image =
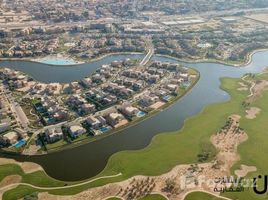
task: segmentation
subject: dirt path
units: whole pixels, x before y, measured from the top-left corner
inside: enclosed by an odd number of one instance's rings
[[[29,186],[36,189],[49,190],[54,190],[65,189],[72,188],[84,185],[101,179],[104,179],[117,177],[122,175],[122,173],[119,173],[119,174],[107,176],[100,177],[84,182],[72,185],[63,186],[59,187],[41,187],[26,183],[16,183],[8,185],[4,187],[0,188],[0,192],[1,190],[5,190],[6,188],[15,186],[16,187],[20,185]]]
[[[256,84],[257,83],[253,82],[251,87],[250,88],[250,95],[249,93],[248,98],[253,96],[254,92],[253,93],[253,88],[254,88]]]
[[[99,177],[88,181],[72,185],[65,186],[59,187],[41,187],[26,183],[13,183],[0,188],[0,197],[2,197],[2,196],[4,192],[9,190],[18,186],[27,186],[31,187],[35,189],[48,190],[52,190],[65,189],[72,188],[84,185],[98,180],[104,179],[117,177],[122,175],[122,173],[119,173],[119,174],[108,176]],[[0,198],[1,199],[3,198]]]
[[[261,97],[263,91],[268,89],[268,81],[264,80],[256,80],[258,81],[253,82],[251,87],[250,90],[250,94],[248,95],[248,99],[247,101],[251,103],[252,102],[259,98],[260,97]]]

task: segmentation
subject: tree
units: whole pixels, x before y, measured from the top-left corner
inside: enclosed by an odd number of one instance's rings
[[[165,189],[167,192],[172,192],[175,188],[176,184],[174,180],[175,179],[167,179],[165,183],[166,184]]]

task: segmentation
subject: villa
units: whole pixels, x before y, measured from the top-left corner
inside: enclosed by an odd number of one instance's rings
[[[6,121],[4,123],[1,119],[0,128],[0,133],[4,132],[10,129],[11,125],[11,123]]]
[[[177,90],[178,86],[179,85],[172,84],[168,84],[166,87],[167,89],[173,92],[175,92]]]
[[[79,83],[77,82],[73,82],[69,84],[65,84],[64,87],[64,93],[69,94],[76,93],[76,94],[80,92],[81,92],[81,87]]]
[[[18,133],[17,133],[13,131],[9,132],[3,135],[3,138],[11,144],[12,144],[12,145],[16,143],[19,137]]]
[[[66,111],[59,107],[57,107],[58,109],[54,112],[52,116],[53,116],[53,118],[57,121],[62,121],[68,119],[68,115],[69,116],[67,111]]]
[[[52,143],[59,140],[63,138],[63,133],[60,127],[58,128],[50,128],[45,130],[45,133],[48,143]]]
[[[116,128],[121,126],[129,122],[125,119],[123,115],[117,112],[113,112],[113,113],[108,114],[106,118],[108,125],[109,123],[112,127]]]
[[[139,105],[143,107],[147,107],[155,103],[159,100],[159,97],[152,94],[150,95],[144,95],[139,102]]]
[[[80,107],[81,111],[82,112],[86,114],[87,114],[91,113],[95,111],[95,105],[93,104],[87,103],[85,104],[84,104]]]
[[[84,78],[81,82],[82,85],[87,88],[91,86],[92,84],[92,80],[89,78]]]
[[[85,133],[86,133],[86,129],[85,129],[80,125],[71,125],[69,128],[69,132],[71,136],[71,137],[76,138],[80,136]]]
[[[187,73],[180,73],[180,76],[184,81],[188,81],[189,79],[189,74]]]
[[[128,106],[122,109],[122,113],[126,115],[128,117],[132,117],[136,115],[139,111],[140,110],[132,106]]]
[[[96,117],[92,116],[88,117],[86,120],[87,124],[89,124],[92,128],[97,129],[98,129],[102,126],[106,124],[106,120],[101,116]]]

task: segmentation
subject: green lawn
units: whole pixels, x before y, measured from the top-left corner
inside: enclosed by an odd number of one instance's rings
[[[21,198],[25,196],[33,193],[37,191],[36,190],[30,187],[24,186],[17,186],[19,187],[15,188],[16,190],[13,189],[8,191],[3,194],[3,200],[6,199],[12,200],[16,200]]]
[[[257,101],[253,105],[263,109],[256,119],[251,120],[245,119],[245,108],[242,104],[249,92],[247,91],[238,91],[240,79],[221,79],[223,89],[228,91],[232,98],[230,101],[218,104],[211,105],[206,108],[198,115],[187,120],[183,128],[179,131],[171,133],[165,133],[158,135],[154,138],[149,146],[141,150],[135,151],[125,151],[114,154],[110,159],[106,167],[98,176],[111,175],[121,172],[122,176],[110,179],[100,180],[83,186],[67,189],[49,191],[50,193],[57,194],[68,195],[75,194],[88,188],[98,186],[110,182],[120,181],[135,175],[159,175],[169,171],[176,165],[190,163],[197,163],[197,154],[204,152],[210,152],[209,161],[216,155],[216,150],[209,140],[210,136],[218,131],[225,123],[227,118],[232,114],[238,114],[242,116],[240,126],[244,128],[249,137],[248,141],[240,145],[238,150],[242,160],[234,166],[232,170],[237,169],[241,163],[248,165],[255,165],[259,172],[250,174],[250,178],[259,174],[267,174],[268,164],[266,157],[266,152],[268,152],[268,147],[267,143],[268,139],[268,91]],[[255,195],[250,188],[242,193],[229,193],[228,196],[234,199],[244,200],[261,199],[268,199],[268,195]],[[31,188],[22,186],[4,193],[4,199],[15,199],[27,194],[29,189],[33,192]],[[26,181],[40,184],[40,180],[31,179],[35,176],[30,176]],[[48,181],[45,185],[51,184]]]
[[[184,200],[224,200],[224,199],[216,197],[212,195],[206,193],[200,192],[193,192],[189,194],[188,194]]]
[[[15,174],[20,175],[24,174],[23,173],[22,169],[17,165],[13,164],[9,164],[5,165],[1,165],[0,168],[0,182],[7,176]]]
[[[43,171],[39,171],[28,174],[25,174],[21,168],[21,167],[15,164],[7,164],[5,165],[1,165],[0,168],[0,183],[6,176],[13,175],[20,175],[22,178],[22,182],[29,183],[33,185],[44,187],[64,186],[65,183],[54,179],[47,176]]]
[[[112,156],[102,174],[109,174],[122,172],[124,176],[129,177],[137,174],[152,175],[157,175],[165,173],[172,169],[175,165],[189,163],[196,163],[198,154],[204,151],[210,152],[210,159],[214,157],[216,150],[210,142],[209,139],[212,134],[217,132],[224,124],[228,116],[233,113],[239,113],[243,112],[243,107],[241,103],[245,94],[237,93],[236,90],[229,91],[236,100],[237,101],[231,101],[224,103],[212,105],[208,107],[200,114],[192,118],[187,120],[182,130],[172,133],[164,133],[156,136],[150,145],[144,149],[136,151],[126,151],[117,153]],[[223,79],[223,84],[225,89],[232,89],[237,87],[237,82],[233,79]],[[153,170],[150,166],[154,166]]]
[[[166,198],[161,195],[157,194],[153,194],[151,195],[147,195],[144,197],[138,200],[168,200]]]

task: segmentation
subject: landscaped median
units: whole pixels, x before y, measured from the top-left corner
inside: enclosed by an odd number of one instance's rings
[[[226,78],[221,80],[223,89],[227,91],[231,96],[231,100],[223,103],[211,105],[206,108],[198,115],[187,120],[183,128],[179,131],[171,133],[164,133],[156,136],[150,145],[144,149],[136,151],[125,151],[114,154],[110,159],[106,167],[98,176],[99,177],[122,173],[122,175],[117,177],[97,180],[93,182],[75,187],[52,190],[45,189],[43,190],[35,189],[28,186],[20,186],[4,193],[3,199],[17,199],[35,191],[48,191],[49,193],[61,195],[70,195],[78,193],[88,188],[103,185],[112,182],[116,182],[137,175],[146,175],[153,176],[163,174],[169,171],[176,165],[185,164],[197,163],[198,159],[197,155],[206,152],[210,153],[205,162],[208,162],[214,158],[216,154],[216,150],[210,141],[211,135],[218,132],[225,123],[227,118],[233,114],[241,115],[240,124],[248,135],[248,140],[239,146],[238,151],[242,159],[232,169],[232,173],[239,168],[242,163],[251,166],[255,166],[258,172],[250,173],[245,177],[251,178],[261,174],[265,175],[268,167],[268,162],[266,158],[266,152],[268,152],[268,136],[267,132],[268,128],[268,92],[266,91],[255,101],[250,106],[261,108],[261,111],[255,119],[248,119],[245,117],[248,107],[243,104],[250,91],[238,91],[240,79],[229,79]],[[241,199],[245,200],[260,199],[267,199],[268,195],[257,195],[250,189],[240,193],[227,193],[223,195],[233,199]],[[24,182],[31,184],[44,184],[37,181],[34,175],[28,175]],[[56,181],[52,183],[46,182],[46,186],[54,187],[58,184],[63,184]],[[191,200],[190,197],[194,200],[196,194],[192,194],[187,200]],[[205,194],[197,194],[197,196]]]

